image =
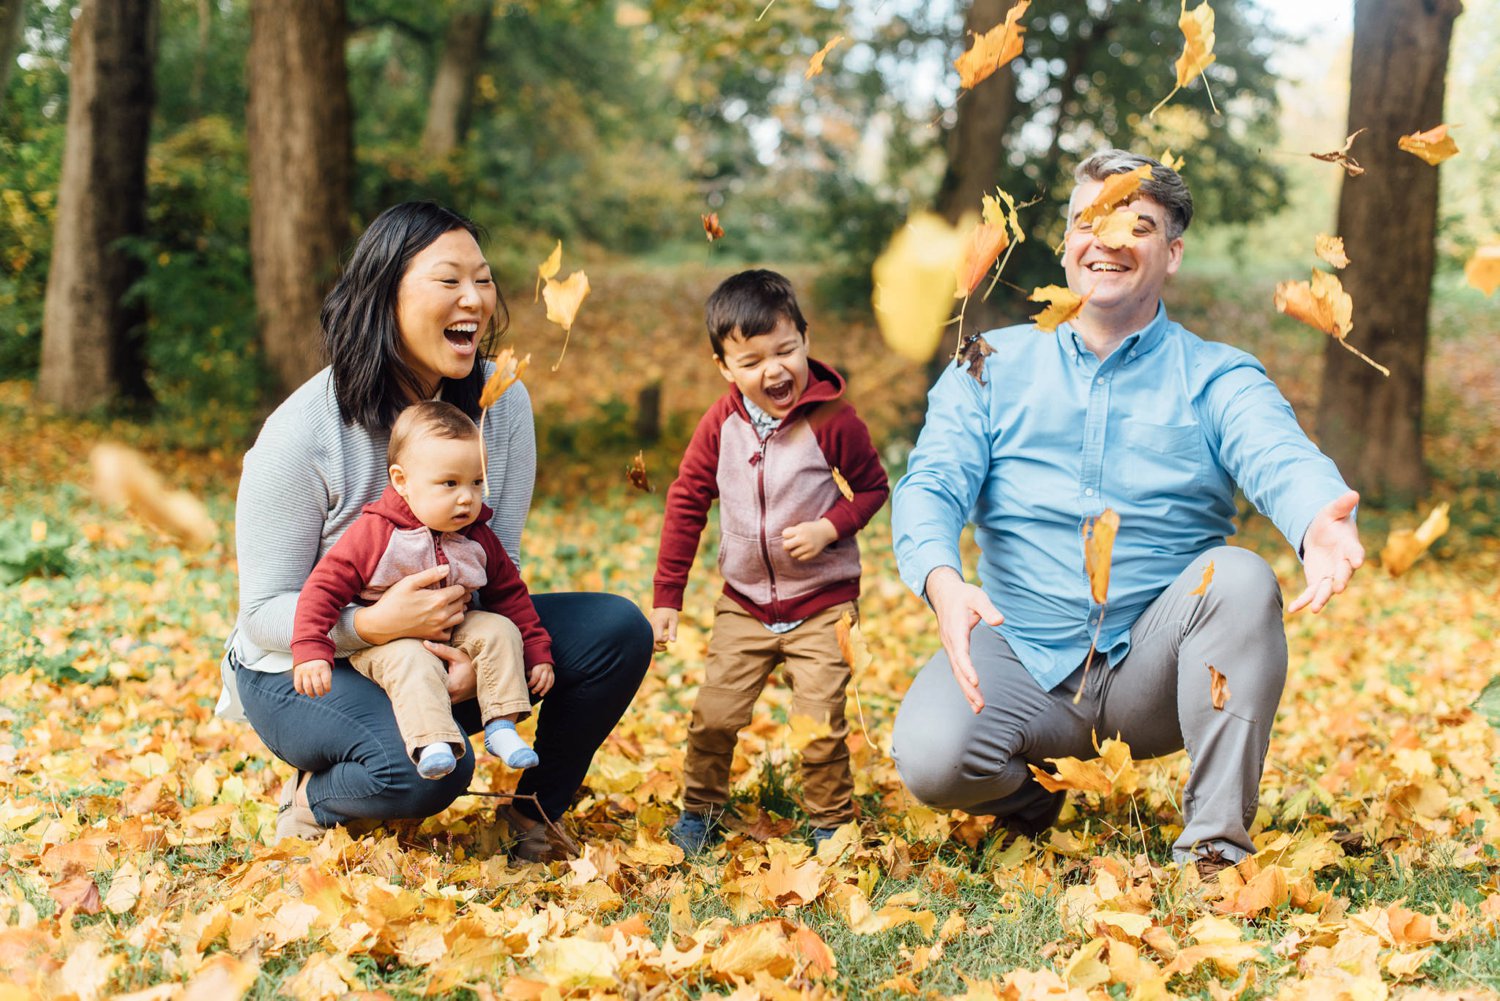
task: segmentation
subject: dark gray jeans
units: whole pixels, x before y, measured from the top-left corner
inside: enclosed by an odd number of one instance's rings
[[[1266,562],[1249,550],[1220,546],[1201,555],[1150,605],[1131,629],[1131,651],[1114,669],[1101,671],[1096,658],[1076,706],[1077,673],[1053,691],[1044,691],[1019,662],[1007,642],[982,622],[971,635],[971,652],[986,705],[976,716],[964,700],[941,649],[920,672],[904,699],[895,722],[892,753],[904,782],[919,800],[936,807],[1001,817],[1033,806],[1043,792],[1026,767],[1052,757],[1094,758],[1092,738],[1122,737],[1138,760],[1187,748],[1192,768],[1183,798],[1184,830],[1172,848],[1179,862],[1211,847],[1236,860],[1254,852],[1247,828],[1253,822],[1271,727],[1285,682],[1288,658],[1279,585]],[[1212,708],[1210,664],[1227,678],[1230,695],[1222,710]],[[1210,559],[1216,572],[1205,594],[1192,596]]]
[[[474,754],[462,756],[453,772],[441,780],[422,779],[405,749],[387,694],[343,660],[336,661],[331,692],[315,699],[294,691],[291,672],[272,674],[238,668],[235,679],[247,718],[272,753],[300,770],[313,772],[306,791],[315,818],[326,827],[356,819],[421,818],[440,812],[467,790],[474,771]],[[541,763],[523,774],[517,793],[537,795],[545,813],[554,819],[566,811],[584,778],[594,754],[628,707],[652,659],[651,627],[633,603],[619,596],[591,593],[532,595],[540,620],[552,639],[556,683],[539,707],[535,747]],[[454,705],[454,718],[467,734],[483,730],[476,699]],[[530,803],[522,801],[515,806],[522,813],[536,814]]]

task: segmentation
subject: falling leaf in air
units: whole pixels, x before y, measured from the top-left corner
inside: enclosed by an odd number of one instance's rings
[[[499,400],[509,388],[521,378],[529,364],[531,357],[529,353],[523,358],[517,359],[513,348],[506,347],[494,358],[495,368],[483,388],[480,400],[480,409],[487,409]]]
[[[1139,214],[1124,208],[1118,208],[1093,225],[1093,236],[1103,245],[1112,249],[1120,249],[1136,245],[1140,241],[1135,231],[1140,219]]]
[[[844,36],[840,34],[836,36],[826,44],[815,54],[811,57],[803,79],[809,79],[822,73],[824,68],[824,61],[833,49],[843,40]]]
[[[1489,296],[1500,286],[1500,241],[1479,247],[1465,266],[1464,272],[1466,280],[1471,286]]]
[[[986,274],[1012,242],[1021,244],[1025,238],[1019,222],[1016,203],[1012,197],[1002,189],[997,188],[995,196],[987,194],[982,197],[982,213],[980,221],[971,228],[964,239],[956,273],[957,285],[954,295],[959,298],[971,295],[978,287]]]
[[[538,299],[542,283],[555,277],[561,268],[562,250],[562,243],[559,239],[550,255],[538,267],[538,275],[534,297],[534,303]]]
[[[556,371],[565,355],[572,326],[581,303],[591,290],[586,273],[580,270],[561,282],[548,278],[543,289],[542,296],[547,307],[547,319],[562,326],[565,332],[565,341],[557,362],[551,369]]]
[[[1351,345],[1344,339],[1352,329],[1352,300],[1336,276],[1322,271],[1313,271],[1310,281],[1290,281],[1278,283],[1274,297],[1274,304],[1278,311],[1330,335],[1347,349],[1387,376],[1390,371]]]
[[[865,673],[875,661],[863,637],[858,623],[854,621],[850,612],[845,611],[836,625],[836,634],[838,645],[846,663],[857,673]]]
[[[632,486],[643,492],[651,493],[655,490],[649,480],[645,466],[643,450],[638,450],[627,470],[627,477]]]
[[[1168,169],[1180,173],[1185,165],[1185,160],[1181,157],[1174,156],[1172,149],[1168,149],[1159,157],[1159,162]]]
[[[1110,215],[1136,198],[1141,184],[1152,177],[1152,167],[1147,163],[1131,170],[1109,175],[1103,179],[1100,189],[1091,203],[1080,211],[1075,221],[1075,225],[1092,224]]]
[[[984,385],[983,373],[986,357],[994,353],[994,349],[987,341],[982,334],[976,333],[968,337],[961,351],[961,358],[960,363],[965,364],[968,372],[980,385]]]
[[[1215,571],[1214,562],[1210,561],[1203,571],[1202,578],[1199,585],[1193,591],[1189,592],[1190,596],[1200,596],[1205,594],[1214,576]]]
[[[701,215],[702,223],[708,242],[712,243],[716,240],[724,237],[724,231],[720,224],[717,212]]]
[[[1445,534],[1450,526],[1449,515],[1449,504],[1445,502],[1436,506],[1416,530],[1402,529],[1391,532],[1381,552],[1381,563],[1392,576],[1399,576],[1407,571],[1411,566],[1432,544],[1435,540]]]
[[[1078,315],[1086,299],[1077,295],[1064,286],[1048,285],[1034,289],[1028,297],[1028,301],[1049,303],[1042,312],[1030,317],[1043,332],[1054,332],[1061,323],[1068,322]]]
[[[202,503],[188,492],[171,490],[140,453],[122,445],[101,443],[89,453],[96,491],[107,504],[128,509],[141,522],[173,538],[187,548],[200,548],[210,545],[217,534],[217,527]]]
[[[1212,50],[1215,42],[1214,25],[1214,13],[1207,0],[1189,12],[1187,8],[1187,0],[1183,0],[1178,25],[1184,36],[1184,49],[1175,64],[1176,80],[1174,88],[1150,113],[1150,118],[1181,89],[1206,70],[1217,59]]]
[[[1097,518],[1086,520],[1082,530],[1085,546],[1085,564],[1090,583],[1093,601],[1102,605],[1107,601],[1113,546],[1120,523],[1120,518],[1114,510],[1106,508]]]
[[[873,303],[878,327],[888,346],[911,361],[926,362],[936,350],[952,308],[955,283],[955,263],[959,258],[964,234],[936,215],[921,212],[895,233],[887,248],[876,261],[872,270],[874,288]]]
[[[1318,234],[1315,239],[1315,252],[1318,257],[1338,269],[1342,269],[1348,266],[1350,261],[1346,254],[1342,237]]]
[[[1212,665],[1206,665],[1210,673],[1211,681],[1211,699],[1213,707],[1216,711],[1222,711],[1231,694],[1227,682],[1227,678]]]
[[[1428,130],[1402,136],[1398,140],[1398,145],[1401,150],[1411,153],[1431,165],[1435,166],[1459,153],[1456,143],[1448,133],[1449,125],[1441,124]]]
[[[831,471],[833,480],[841,495],[848,501],[853,501],[854,497],[854,493],[847,480],[842,474],[838,468],[834,467]]]
[[[1326,153],[1315,153],[1309,154],[1312,158],[1326,162],[1336,163],[1346,171],[1347,176],[1359,176],[1365,172],[1363,167],[1355,160],[1349,154],[1353,141],[1367,129],[1361,128],[1347,136],[1344,144],[1340,149]]]
[[[953,63],[960,74],[961,87],[971,89],[1022,53],[1024,27],[1018,23],[1030,4],[1030,0],[1019,0],[1007,13],[1004,21],[991,30],[974,36],[974,44]]]

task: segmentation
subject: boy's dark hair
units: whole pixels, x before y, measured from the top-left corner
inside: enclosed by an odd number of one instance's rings
[[[387,466],[397,464],[403,451],[413,439],[424,434],[444,439],[463,440],[480,437],[479,427],[454,404],[436,400],[425,400],[410,405],[401,411],[392,428],[388,444]]]
[[[723,281],[710,296],[706,305],[707,330],[715,357],[722,359],[724,338],[735,334],[744,339],[770,333],[783,318],[789,320],[804,337],[808,325],[799,307],[790,281],[779,273],[762,269],[742,271]]]

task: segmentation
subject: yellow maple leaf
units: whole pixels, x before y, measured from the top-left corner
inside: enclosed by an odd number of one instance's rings
[[[552,279],[560,271],[562,254],[562,243],[559,239],[550,255],[538,266],[538,275],[534,297],[534,302],[536,301],[543,282]]]
[[[973,46],[959,57],[954,64],[960,75],[960,85],[965,89],[971,89],[1022,53],[1025,28],[1018,23],[1030,4],[1030,0],[1019,0],[1008,11],[1003,22],[987,32],[975,34]]]
[[[843,40],[844,36],[840,34],[836,36],[827,43],[815,54],[811,57],[803,79],[809,79],[822,73],[824,68],[824,61],[833,49]]]
[[[1205,594],[1213,578],[1215,571],[1214,562],[1210,561],[1204,569],[1200,583],[1193,591],[1189,592],[1190,596],[1197,596]]]
[[[1181,157],[1174,156],[1173,151],[1169,148],[1158,158],[1160,163],[1166,168],[1180,173],[1185,165],[1185,160]]]
[[[1136,197],[1141,183],[1152,176],[1152,167],[1147,163],[1131,170],[1109,175],[1103,179],[1100,189],[1089,205],[1079,212],[1075,225],[1091,224],[1113,213],[1117,208],[1127,205]]]
[[[804,714],[793,714],[788,721],[789,732],[788,745],[797,752],[801,752],[813,741],[828,737],[832,731],[831,725],[826,719],[820,721]]]
[[[1087,298],[1076,295],[1064,286],[1048,285],[1033,289],[1028,297],[1028,301],[1049,303],[1046,309],[1030,318],[1042,332],[1055,332],[1060,324],[1071,320],[1078,315]]]
[[[1479,247],[1465,265],[1464,274],[1468,284],[1489,296],[1500,286],[1500,241]]]
[[[854,493],[846,478],[841,473],[837,467],[833,467],[831,472],[834,482],[840,493],[846,500],[853,501],[854,497]]]
[[[1100,605],[1107,601],[1112,561],[1112,549],[1120,523],[1119,515],[1111,509],[1106,508],[1096,519],[1087,519],[1082,529],[1085,545],[1085,562],[1093,600]]]
[[[896,233],[887,248],[874,263],[872,273],[874,288],[873,304],[878,327],[885,341],[895,352],[915,362],[926,362],[936,350],[953,305],[956,263],[962,250],[963,232],[932,213],[919,213]]]
[[[1346,255],[1343,238],[1319,233],[1315,239],[1315,252],[1318,257],[1338,269],[1342,269],[1348,266],[1350,261]]]
[[[1343,346],[1386,376],[1390,374],[1388,369],[1367,356],[1347,342],[1346,337],[1352,330],[1352,300],[1336,276],[1326,272],[1314,270],[1310,281],[1290,281],[1278,283],[1274,296],[1274,303],[1277,310],[1333,337]]]
[[[494,360],[495,369],[483,387],[480,400],[480,407],[485,410],[498,401],[509,388],[521,378],[529,364],[531,357],[529,353],[523,358],[517,359],[513,348],[507,347],[497,354]]]
[[[1093,233],[1096,239],[1110,249],[1119,249],[1135,245],[1139,241],[1134,231],[1141,218],[1138,213],[1122,208],[1118,208],[1094,224]]]
[[[863,637],[858,623],[854,621],[850,612],[845,611],[836,625],[836,635],[839,647],[846,662],[855,673],[863,673],[869,669],[873,663],[873,658]]]
[[[1212,50],[1215,42],[1214,25],[1214,13],[1207,0],[1189,12],[1187,8],[1187,0],[1183,0],[1178,25],[1184,37],[1184,49],[1175,64],[1176,80],[1174,88],[1150,113],[1150,118],[1181,89],[1210,66],[1217,59]]]
[[[565,341],[557,362],[552,367],[552,372],[557,370],[565,355],[572,326],[582,302],[591,290],[585,271],[579,270],[560,282],[554,279],[547,279],[541,295],[547,307],[547,319],[563,327],[565,334]]]
[[[1445,534],[1450,526],[1449,515],[1449,504],[1445,502],[1436,506],[1416,530],[1402,529],[1391,532],[1381,552],[1381,563],[1392,576],[1399,576],[1407,571],[1411,566],[1432,544],[1435,540]]]
[[[957,264],[955,298],[971,295],[983,281],[985,275],[1009,244],[1009,238],[1005,227],[982,221],[973,226],[963,241],[962,254]]]
[[[1449,125],[1441,124],[1430,129],[1402,136],[1398,140],[1398,145],[1401,150],[1411,153],[1430,165],[1435,166],[1456,155],[1460,152],[1453,138],[1448,135]]]

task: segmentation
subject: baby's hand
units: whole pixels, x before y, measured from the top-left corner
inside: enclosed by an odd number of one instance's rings
[[[294,689],[300,694],[315,698],[329,693],[331,689],[331,663],[325,660],[315,660],[294,665],[293,672]]]
[[[545,696],[553,686],[555,678],[553,666],[547,663],[533,665],[529,672],[529,690],[538,696]]]
[[[784,549],[794,558],[800,561],[807,561],[817,556],[828,546],[837,540],[837,530],[827,518],[821,518],[814,521],[805,522],[787,527],[782,533]]]
[[[663,607],[653,608],[650,618],[654,640],[654,651],[659,652],[664,651],[669,643],[674,642],[676,638],[679,615],[678,609]]]

